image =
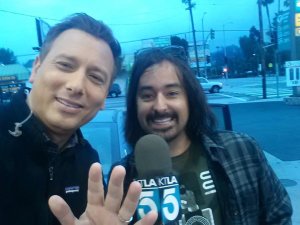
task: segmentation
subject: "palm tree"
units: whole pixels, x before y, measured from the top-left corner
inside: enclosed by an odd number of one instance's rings
[[[270,32],[272,32],[272,27],[271,22],[269,9],[268,5],[274,2],[274,0],[262,0],[262,5],[266,7],[267,16],[268,20],[269,28]]]
[[[291,2],[289,1],[291,0],[285,0],[284,2],[284,6],[287,7],[289,7]]]

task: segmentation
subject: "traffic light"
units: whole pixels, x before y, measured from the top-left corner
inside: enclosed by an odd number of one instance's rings
[[[215,39],[215,30],[211,29],[210,32],[210,36],[212,40]]]

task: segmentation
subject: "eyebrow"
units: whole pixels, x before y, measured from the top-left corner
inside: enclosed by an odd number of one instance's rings
[[[78,63],[79,60],[75,57],[64,54],[61,54],[57,56],[53,59],[60,59],[60,58],[68,60],[73,62]],[[108,77],[108,73],[103,69],[99,67],[92,65],[94,66],[91,66],[87,69],[94,71],[99,72],[105,76]]]
[[[54,59],[62,59],[60,58],[64,59],[67,59],[68,60],[77,62],[78,60],[74,57],[64,54],[60,54],[56,56],[55,55]]]
[[[170,83],[172,84],[168,84],[163,87],[165,88],[178,88],[182,89],[182,85],[179,83]],[[153,88],[152,86],[146,85],[145,86],[141,86],[139,89],[139,91],[150,90],[154,89]]]

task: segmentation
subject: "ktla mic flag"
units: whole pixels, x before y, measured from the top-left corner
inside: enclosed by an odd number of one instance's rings
[[[178,224],[181,219],[181,210],[180,191],[178,182],[175,176],[171,175],[172,176],[157,177],[149,179],[144,179],[136,180],[141,183],[142,188],[142,192],[140,196],[139,203],[137,209],[137,216],[139,220],[146,215],[149,211],[153,210],[158,212],[158,219],[156,224],[172,225]]]

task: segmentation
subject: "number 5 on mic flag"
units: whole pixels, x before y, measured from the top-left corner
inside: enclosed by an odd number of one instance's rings
[[[163,177],[158,177],[150,179],[144,179],[138,180],[142,186],[142,191],[137,209],[137,215],[138,219],[143,218],[149,211],[153,210],[158,212],[158,220],[159,224],[169,225],[174,224],[180,224],[178,223],[181,219],[181,206],[179,185],[175,176],[167,176]]]

